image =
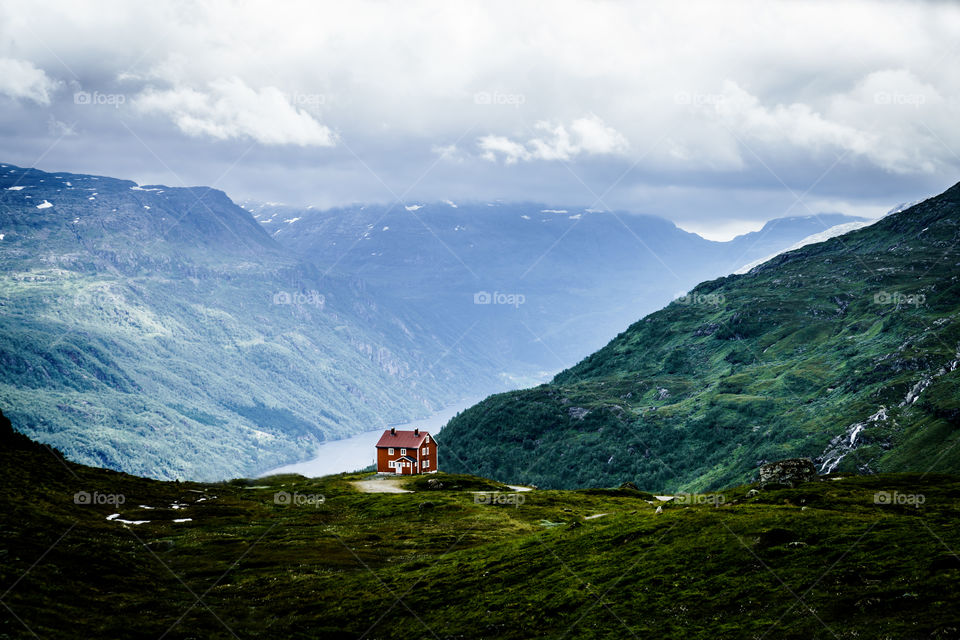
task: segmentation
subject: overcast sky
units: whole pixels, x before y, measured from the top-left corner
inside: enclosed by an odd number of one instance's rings
[[[247,198],[326,207],[357,201],[518,200],[658,214],[710,237],[724,238],[774,217],[836,211],[875,217],[901,202],[934,195],[960,179],[960,7],[950,3],[691,3],[507,2],[365,3],[355,2],[70,2],[0,1],[0,161],[47,170],[106,174],[146,183],[217,186],[239,201]]]

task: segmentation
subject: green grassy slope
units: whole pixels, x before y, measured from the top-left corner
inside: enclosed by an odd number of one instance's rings
[[[941,195],[856,232],[779,256],[747,274],[702,283],[684,298],[640,320],[599,351],[540,387],[491,397],[453,419],[441,434],[447,469],[558,489],[632,481],[640,485],[696,490],[748,481],[762,461],[801,455],[816,458],[823,469],[875,471],[960,471],[960,371],[960,184]]]
[[[347,474],[310,480],[295,475],[215,484],[160,482],[74,464],[0,427],[0,509],[4,516],[0,529],[0,637],[219,638],[624,638],[958,638],[960,619],[954,596],[960,561],[951,550],[959,548],[960,482],[955,476],[888,475],[844,477],[748,495],[748,485],[664,505],[658,514],[649,494],[634,490],[536,491],[490,499],[461,488],[490,485],[483,480],[434,476],[447,486],[404,494],[358,494]],[[91,496],[88,504],[77,504],[78,491]]]

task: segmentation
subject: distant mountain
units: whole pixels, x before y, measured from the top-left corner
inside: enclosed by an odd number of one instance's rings
[[[415,313],[386,311],[359,278],[338,273],[325,274],[294,259],[245,211],[215,189],[147,186],[105,177],[45,172],[2,164],[0,172],[0,404],[21,432],[53,445],[78,462],[162,478],[216,479],[256,473],[312,454],[319,441],[422,416],[443,405],[477,393],[510,388],[479,354],[466,352],[458,343],[458,334],[439,325],[426,326]]]
[[[658,218],[594,212],[566,212],[537,205],[411,205],[398,211],[375,207],[301,213],[273,205],[255,210],[260,222],[218,190],[205,187],[173,188],[99,176],[55,173],[4,165],[0,169],[0,402],[18,429],[79,462],[160,478],[216,479],[256,473],[310,456],[320,441],[415,418],[458,400],[535,383],[600,346],[631,318],[674,297],[704,276],[719,274],[842,218],[770,225],[766,233],[714,244]]]
[[[464,342],[486,350],[501,368],[520,380],[565,367],[600,347],[636,318],[659,308],[703,279],[728,274],[747,262],[787,248],[800,239],[839,224],[864,220],[837,214],[788,218],[768,222],[762,229],[727,242],[713,242],[680,229],[661,217],[529,203],[454,203],[450,201],[402,206],[367,205],[324,210],[269,204],[244,203],[276,241],[320,269],[343,270],[365,280],[382,304],[433,318],[434,325],[457,328]]]
[[[781,255],[743,274],[701,283],[686,297],[638,321],[597,352],[540,387],[493,396],[455,417],[442,432],[441,466],[449,471],[477,473],[503,481],[535,483],[542,487],[612,486],[628,480],[640,486],[695,490],[731,485],[749,479],[763,461],[809,455],[823,472],[960,471],[960,319],[960,188],[958,184],[943,194],[889,216],[868,227]]]

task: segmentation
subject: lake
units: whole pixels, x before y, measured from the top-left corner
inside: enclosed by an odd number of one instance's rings
[[[295,473],[310,477],[314,477],[355,471],[375,463],[376,457],[375,444],[386,429],[378,428],[346,438],[324,442],[318,447],[316,456],[312,459],[275,468],[263,473],[260,477],[283,473]],[[439,411],[423,419],[391,426],[401,430],[411,430],[416,427],[436,435],[449,420],[459,412],[479,402],[482,398],[464,401]]]

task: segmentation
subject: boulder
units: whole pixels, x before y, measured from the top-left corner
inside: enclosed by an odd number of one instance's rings
[[[793,487],[801,483],[815,480],[819,477],[814,463],[809,458],[793,458],[765,464],[759,470],[759,480],[762,485],[779,484]]]

